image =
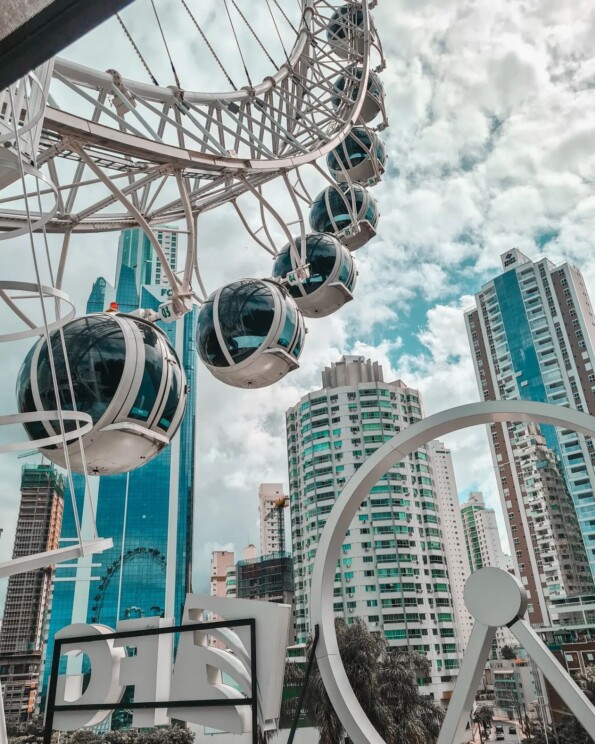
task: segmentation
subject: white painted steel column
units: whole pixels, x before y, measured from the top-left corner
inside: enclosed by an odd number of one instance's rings
[[[595,437],[595,417],[574,410],[545,403],[518,400],[479,402],[447,410],[421,420],[398,434],[382,446],[367,460],[346,485],[329,516],[318,545],[311,587],[311,623],[319,626],[320,634],[316,655],[322,678],[333,707],[354,744],[384,744],[382,738],[374,728],[358,701],[350,685],[340,657],[335,630],[332,593],[336,565],[345,535],[362,502],[382,475],[416,449],[432,440],[471,426],[502,422],[521,422],[542,423],[571,429],[591,437]],[[468,714],[468,694],[458,693],[455,687],[456,699],[446,727],[452,731],[451,718],[458,720]],[[514,615],[504,620],[484,619],[484,625],[495,627],[514,620]],[[471,683],[476,673],[468,672],[464,662],[463,682]],[[476,640],[475,659],[480,662],[483,646],[482,641]],[[510,585],[504,585],[495,588],[513,596]],[[446,742],[446,731],[439,744],[460,744],[451,740]],[[595,708],[591,714],[591,731],[595,726]],[[525,612],[521,602],[518,607],[519,613]],[[576,687],[567,676],[567,684]],[[516,588],[519,583],[510,576]],[[478,615],[469,607],[476,620]],[[508,576],[507,572],[497,571]]]
[[[519,642],[572,712],[590,736],[595,739],[595,709],[586,696],[574,682],[524,617],[510,625],[510,629]]]
[[[2,690],[2,686],[0,683],[0,744],[8,744],[8,739],[7,735],[5,715],[4,710]]]

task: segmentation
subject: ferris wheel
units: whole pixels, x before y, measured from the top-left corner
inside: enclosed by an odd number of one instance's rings
[[[186,0],[139,0],[109,22],[129,49],[120,66],[103,71],[66,57],[53,59],[0,94],[0,241],[29,235],[34,259],[34,282],[0,281],[0,298],[23,328],[0,335],[0,341],[36,338],[17,379],[17,417],[28,436],[46,457],[73,472],[124,473],[147,462],[168,446],[183,417],[186,399],[184,372],[173,348],[156,322],[175,323],[198,306],[197,344],[201,361],[218,380],[237,387],[256,388],[272,384],[298,367],[305,339],[305,319],[328,316],[354,298],[357,272],[355,252],[375,236],[380,213],[370,189],[381,180],[387,157],[380,133],[387,125],[381,74],[385,61],[368,0],[267,0],[257,9],[245,0],[220,0],[214,19],[201,17],[200,5]],[[140,227],[154,249],[171,293],[158,310],[142,309],[130,316],[115,311],[77,317],[62,283],[73,245],[90,234]],[[207,287],[201,267],[200,225],[206,214],[227,204],[256,248],[274,257],[270,277],[230,276],[225,286]],[[177,271],[157,238],[158,229],[174,223],[185,246],[184,266]],[[191,58],[226,86],[222,92],[197,93],[187,82]],[[179,39],[172,38],[171,15],[175,6],[179,25],[201,54],[180,54]],[[159,55],[133,20],[147,12],[153,38],[163,44]],[[43,323],[32,321],[20,300],[33,296],[41,301]],[[61,240],[58,259],[52,264],[47,246],[48,235]],[[51,282],[42,283],[40,270],[44,244]],[[158,81],[167,73],[173,82],[167,86]],[[227,24],[226,39],[215,21]],[[31,448],[27,440],[10,448]]]

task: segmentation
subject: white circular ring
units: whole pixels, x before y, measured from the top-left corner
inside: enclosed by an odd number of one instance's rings
[[[595,438],[595,417],[565,407],[542,403],[516,400],[512,401],[486,401],[456,407],[425,418],[397,434],[376,451],[349,480],[335,504],[326,523],[317,548],[311,587],[311,624],[319,627],[319,641],[315,652],[322,679],[331,702],[350,739],[356,744],[384,744],[383,739],[374,727],[359,703],[349,682],[340,656],[334,624],[333,591],[335,572],[344,538],[362,502],[382,475],[416,449],[432,440],[471,426],[503,422],[520,422],[541,423],[568,428]]]
[[[474,571],[467,580],[464,589],[464,595],[465,605],[473,618],[485,626],[497,628],[501,626],[507,625],[525,614],[528,603],[527,593],[519,580],[507,571],[496,567],[488,566]],[[487,585],[490,591],[485,591]]]
[[[0,233],[0,240],[6,240],[40,230],[45,225],[55,216],[58,211],[59,202],[58,191],[54,183],[37,169],[21,160],[20,164],[16,154],[10,150],[6,150],[5,152],[1,152],[0,161],[0,169],[5,169],[20,171],[22,167],[23,174],[30,175],[46,184],[54,192],[55,202],[49,211],[41,213],[38,218],[22,227],[13,229],[9,229]],[[22,198],[28,198],[24,194]],[[15,199],[20,198],[15,195]],[[7,158],[10,155],[12,159]]]
[[[78,422],[84,424],[70,432],[64,432],[64,439],[62,433],[37,440],[29,440],[6,444],[0,444],[0,453],[23,451],[33,448],[42,449],[51,445],[62,444],[65,438],[67,444],[87,434],[92,430],[93,422],[89,414],[77,411],[61,411],[62,419],[66,422]],[[60,415],[59,411],[39,411],[33,412],[4,415],[0,416],[0,426],[7,426],[17,424],[33,423],[59,420]]]
[[[66,315],[49,323],[47,330],[51,332],[63,326],[75,317],[75,308],[73,303],[69,296],[63,291],[53,287],[45,285],[41,285],[41,300],[47,297],[66,302],[70,307]],[[23,331],[5,334],[0,334],[0,343],[8,342],[33,337],[38,337],[44,335],[46,331],[45,326],[39,326]],[[0,290],[9,291],[22,291],[31,292],[39,297],[40,285],[35,283],[14,281],[0,281]],[[22,298],[11,298],[14,303]]]
[[[19,138],[32,129],[41,119],[45,111],[47,99],[40,81],[34,72],[30,71],[20,82],[25,85],[25,81],[28,77],[31,82],[35,84],[41,97],[37,110],[33,116],[30,116],[30,111],[27,112],[27,122],[17,130],[16,134],[12,131],[0,135],[0,144],[8,141],[12,141],[19,137]],[[4,118],[7,118],[5,113]],[[31,101],[32,96],[29,97]]]

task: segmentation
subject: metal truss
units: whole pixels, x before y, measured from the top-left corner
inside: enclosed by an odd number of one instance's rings
[[[61,329],[74,315],[73,304],[61,288],[73,234],[112,231],[139,226],[147,235],[162,265],[172,291],[167,314],[168,323],[179,318],[208,296],[200,275],[197,247],[197,221],[201,213],[231,202],[240,221],[255,243],[275,256],[277,252],[270,222],[274,222],[296,252],[298,247],[288,227],[299,224],[302,264],[305,258],[304,221],[299,201],[312,202],[299,169],[309,165],[329,180],[316,161],[342,143],[360,120],[373,61],[379,71],[385,63],[369,10],[376,0],[300,0],[301,19],[293,46],[284,63],[258,85],[220,93],[203,93],[131,81],[113,68],[104,73],[61,59],[52,60],[0,93],[0,241],[28,235],[36,282],[0,281],[0,299],[25,328],[0,334],[0,344],[42,335]],[[65,448],[75,438],[80,444],[91,423],[89,415],[62,409],[58,395],[56,411],[0,416],[0,426],[60,419],[61,434],[35,444],[60,444]],[[153,229],[171,222],[181,223],[180,232],[188,238],[184,270],[174,273]],[[296,215],[287,223],[264,195],[263,187],[277,177]],[[252,227],[237,199],[245,194],[256,202],[261,227]],[[52,265],[46,233],[64,235],[57,267]],[[349,12],[341,18],[340,39],[329,38],[329,22],[346,1]],[[23,308],[26,301],[38,297],[43,323],[32,319]],[[91,550],[81,531],[75,503],[79,555]],[[52,285],[41,282],[40,254],[46,256]],[[0,452],[25,450],[30,442],[0,445]],[[27,569],[10,562],[0,567],[0,575]],[[66,460],[70,491],[74,493],[70,463]],[[334,86],[340,75],[346,80],[342,91]],[[67,432],[64,423],[74,421],[76,428]],[[381,129],[388,123],[381,107]],[[271,61],[263,40],[256,39]],[[52,361],[53,385],[58,388]],[[67,101],[67,108],[58,106],[59,100]]]
[[[128,209],[114,210],[119,200],[114,192],[101,199],[94,198],[99,176],[88,178],[89,159],[143,215],[150,225],[185,219],[182,195],[167,188],[180,173],[194,213],[213,209],[247,191],[247,182],[257,187],[286,171],[315,161],[339,144],[347,135],[359,114],[366,91],[372,49],[376,52],[379,69],[385,65],[366,2],[362,4],[364,20],[364,53],[350,48],[345,59],[336,56],[326,34],[332,13],[343,3],[329,0],[303,0],[302,17],[294,47],[279,70],[258,85],[231,92],[202,94],[173,87],[165,88],[128,80],[113,69],[102,73],[63,59],[55,60],[48,100],[55,101],[62,89],[67,88],[70,112],[49,104],[45,112],[37,164],[51,170],[62,202],[58,213],[45,228],[55,232],[117,230],[139,224]],[[336,105],[335,80],[356,64],[364,69],[356,99],[345,98]],[[11,230],[22,217],[3,210],[0,198],[0,228]],[[77,163],[74,175],[64,173],[61,164],[68,159]],[[350,34],[362,33],[356,26]]]
[[[287,235],[287,228],[263,196],[262,186],[282,175],[289,197],[296,207],[300,233],[304,234],[303,217],[297,205],[297,184],[302,182],[297,168],[314,164],[344,140],[358,121],[366,96],[370,71],[384,69],[384,58],[368,7],[375,2],[352,3],[360,18],[350,12],[343,17],[341,52],[327,31],[334,13],[346,3],[337,0],[301,0],[301,18],[293,48],[277,71],[257,85],[220,93],[199,93],[174,86],[162,87],[127,79],[119,70],[101,72],[58,57],[51,63],[51,84],[46,80],[47,105],[37,129],[35,145],[26,154],[49,187],[37,191],[38,199],[55,193],[55,207],[43,222],[45,232],[65,234],[61,265],[65,262],[71,234],[120,230],[140,225],[151,241],[163,265],[178,302],[177,318],[190,307],[189,297],[199,301],[205,297],[196,256],[196,220],[199,215],[231,201],[246,229],[259,245],[275,255],[276,250],[265,221],[273,214]],[[172,272],[151,228],[176,223],[187,236],[189,256],[182,280]],[[0,240],[26,230],[30,217],[42,221],[42,214],[32,215],[14,203],[14,196],[0,194]],[[245,193],[257,198],[266,240],[261,240],[249,226],[236,201]],[[23,102],[23,111],[31,116],[34,101],[32,96]],[[334,86],[340,75],[347,81],[343,93]],[[295,188],[287,177],[289,171],[298,171]],[[189,293],[193,273],[198,283],[197,292]],[[68,110],[58,107],[57,100],[68,100]],[[12,177],[4,175],[5,184],[19,176],[13,168]],[[379,130],[388,125],[383,109]],[[0,155],[0,188],[4,164]],[[362,70],[356,79],[353,68]]]

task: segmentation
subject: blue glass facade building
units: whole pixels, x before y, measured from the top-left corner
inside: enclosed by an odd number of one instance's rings
[[[101,554],[58,566],[54,588],[44,674],[44,691],[47,682],[55,632],[73,622],[94,622],[114,627],[119,619],[160,615],[174,618],[180,623],[185,595],[190,589],[191,576],[194,487],[194,461],[196,418],[196,366],[198,362],[195,343],[196,309],[177,322],[162,326],[183,364],[187,379],[188,397],[186,412],[179,431],[168,448],[146,465],[127,474],[91,478],[91,500],[94,504],[98,536],[113,538],[113,548]],[[87,305],[87,313],[104,311],[115,298],[121,312],[130,312],[140,307],[154,309],[167,299],[170,290],[166,284],[141,284],[143,278],[129,260],[130,246],[141,244],[133,229],[121,235],[116,288],[100,277],[94,284]],[[71,544],[76,535],[70,493],[66,494],[61,546]],[[84,498],[85,478],[75,474],[74,481],[79,515],[89,506],[89,500]]]
[[[546,258],[533,262],[514,248],[502,256],[504,272],[485,285],[476,296],[476,307],[466,313],[467,330],[473,354],[478,385],[484,399],[522,399],[560,405],[595,415],[595,317],[581,273],[577,268],[567,263],[556,265]],[[592,573],[595,578],[595,450],[593,440],[568,430],[542,425],[540,429],[550,450],[554,452],[574,504]],[[506,467],[512,451],[510,436],[501,437],[495,429],[492,433],[493,456],[497,466],[504,512],[517,526],[508,533],[518,565],[533,560],[535,577],[547,569],[532,552],[530,541],[525,549],[520,543],[522,500],[518,515],[512,494],[515,490],[523,491],[522,477]]]

